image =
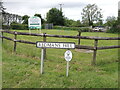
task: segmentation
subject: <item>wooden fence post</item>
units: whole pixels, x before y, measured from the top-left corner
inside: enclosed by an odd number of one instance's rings
[[[80,45],[80,38],[78,38],[78,45]],[[78,36],[81,36],[81,31],[77,31],[79,32]]]
[[[93,56],[92,65],[95,65],[96,64],[96,60],[97,48],[98,41],[99,40],[95,39],[94,44],[94,49]]]
[[[3,42],[3,32],[1,32],[2,36],[2,44]]]
[[[43,33],[43,41],[46,42],[46,35],[45,34],[47,33]],[[46,59],[46,48],[44,48],[44,54],[43,58]]]
[[[17,36],[17,32],[14,32],[14,36],[15,34],[14,39],[14,52],[16,52],[16,42]]]

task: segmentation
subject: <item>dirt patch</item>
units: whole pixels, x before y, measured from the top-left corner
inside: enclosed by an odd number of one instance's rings
[[[33,73],[37,75],[41,74],[40,73],[39,70],[33,69],[35,70],[32,70]]]
[[[0,62],[0,66],[1,66],[7,63],[1,62]]]
[[[87,53],[93,53],[93,50],[89,50],[83,49],[75,49],[76,52],[80,52]]]

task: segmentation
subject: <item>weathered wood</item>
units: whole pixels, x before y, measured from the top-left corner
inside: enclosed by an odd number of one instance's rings
[[[44,54],[43,58],[46,59],[46,48],[42,49],[44,50],[44,53],[43,56]],[[45,34],[47,33],[43,33],[43,41],[46,42],[46,37]]]
[[[95,40],[93,39],[100,40],[120,40],[120,37],[99,37],[85,36],[72,36],[58,35],[53,35],[45,34],[46,38],[47,37],[51,37],[64,38],[69,38],[78,39],[78,38],[82,39],[86,39]],[[17,32],[17,35],[24,35],[37,36],[43,36],[44,34],[41,34],[29,33]],[[14,34],[14,32],[12,31],[0,31],[3,32]]]
[[[79,32],[78,36],[80,37],[81,35],[81,31],[77,31]],[[78,38],[78,45],[80,45],[80,38]]]
[[[36,36],[43,36],[43,34],[30,33],[21,32],[17,32],[17,35],[23,35]],[[5,31],[0,31],[6,33],[13,34],[16,32],[14,31],[9,31],[3,30]]]
[[[5,30],[1,30],[0,32],[7,33],[14,34],[14,32],[12,31]]]
[[[28,33],[18,32],[18,35],[23,35],[36,36],[43,36],[43,34],[30,33]]]
[[[97,47],[97,50],[109,49],[120,48],[120,45],[116,46],[107,46],[101,47]]]
[[[85,36],[81,36],[81,34],[80,32],[78,36],[71,36],[57,35],[50,35],[45,33],[41,34],[29,33],[17,32],[13,31],[0,31],[1,32],[2,32],[2,36],[1,34],[0,38],[2,38],[2,43],[4,38],[5,39],[9,40],[14,41],[14,51],[16,51],[16,42],[24,43],[29,44],[34,44],[35,46],[36,42],[33,42],[21,40],[15,40],[17,39],[17,35],[26,35],[35,36],[39,36],[43,37],[43,41],[46,42],[46,38],[49,37],[64,38],[69,38],[78,39],[78,45],[75,45],[75,48],[80,49],[84,49],[93,50],[94,51],[93,54],[93,59],[91,63],[93,65],[97,64],[96,63],[96,58],[97,50],[110,49],[116,48],[120,48],[120,45],[116,46],[111,46],[97,47],[98,41],[99,40],[120,40],[120,37],[93,37]],[[94,44],[94,48],[93,46],[90,46],[80,45],[80,39],[86,39],[95,40]],[[7,33],[14,34],[15,35],[14,39],[8,38],[10,37],[3,36],[3,33]],[[46,56],[46,50],[44,47],[44,56],[43,56],[45,60]]]
[[[36,44],[36,42],[25,41],[21,40],[16,40],[16,42],[24,43],[29,44]]]
[[[9,38],[5,36],[2,36],[3,38],[9,40],[18,42],[22,43],[31,44],[36,44],[36,42],[33,42],[21,40],[16,40]]]
[[[43,36],[44,35],[45,38],[48,36],[48,37],[62,37],[62,38],[67,36],[63,36],[63,35],[48,35],[48,34],[35,34],[35,33],[31,33],[31,34],[28,33],[23,33],[23,32],[17,32],[17,35],[33,35],[33,36]],[[90,50],[94,50],[93,47],[89,46],[76,45],[76,48],[78,48],[78,49],[90,49]],[[98,50],[101,50],[101,49],[110,49],[110,48],[114,48],[114,46],[107,46],[107,47],[98,47]],[[82,37],[82,38],[85,38],[86,36],[68,36],[68,38],[74,38],[75,37],[76,38],[76,37]],[[16,42],[26,43],[29,44],[29,41],[26,42],[26,41],[23,41],[23,40],[17,40]],[[2,36],[1,38],[4,38],[8,40],[11,40],[14,41],[15,40],[8,37]],[[3,32],[7,32],[7,33],[14,34],[15,32],[14,31],[1,31],[3,33]],[[114,39],[114,40],[119,40],[120,39],[120,37],[113,37],[111,38],[113,40]],[[36,44],[33,42],[32,43],[30,42],[30,44]],[[99,39],[102,38],[103,39],[103,37],[98,37]],[[117,48],[117,46],[115,46],[115,48]],[[108,37],[107,38],[105,37],[106,39],[108,39]],[[109,38],[110,39],[110,38]],[[97,40],[98,40],[98,39]],[[44,40],[43,40],[44,41]],[[118,47],[119,48],[119,47]]]
[[[78,49],[83,49],[94,50],[94,47],[90,46],[80,45],[75,45],[75,48]]]
[[[98,40],[95,40],[94,43],[94,50],[93,55],[93,59],[91,64],[94,65],[96,64],[96,60],[97,48]]]
[[[9,40],[14,41],[14,39],[8,38],[10,37],[2,36],[2,38]]]
[[[2,38],[2,44],[3,42],[3,32],[1,32]]]
[[[17,36],[17,32],[14,32],[14,36],[15,34],[14,39],[14,52],[16,52],[16,42]]]

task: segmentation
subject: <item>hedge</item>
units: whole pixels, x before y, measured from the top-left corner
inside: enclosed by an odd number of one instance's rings
[[[64,30],[75,30],[83,32],[91,32],[93,30],[91,28],[85,27],[71,27],[59,26],[53,26],[53,29]]]
[[[120,33],[120,23],[119,25],[120,21],[120,20],[118,21],[114,24],[113,25],[107,32],[110,33]]]
[[[19,30],[28,30],[29,29],[27,24],[11,24],[10,28],[12,29]],[[44,25],[42,25],[42,29],[44,29]]]
[[[10,26],[6,25],[2,25],[2,29],[10,29]]]
[[[20,30],[27,30],[28,29],[28,25],[26,24],[11,24],[10,28],[11,26],[11,29]]]

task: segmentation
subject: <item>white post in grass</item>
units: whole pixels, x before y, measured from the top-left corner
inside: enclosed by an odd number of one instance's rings
[[[29,34],[31,34],[31,31],[29,27]]]
[[[67,61],[66,71],[66,75],[68,78],[69,66],[69,61]]]
[[[39,30],[39,33],[41,33],[41,27]]]
[[[42,47],[41,52],[41,72],[40,70],[41,74],[43,74],[43,70],[44,62],[44,49]]]

